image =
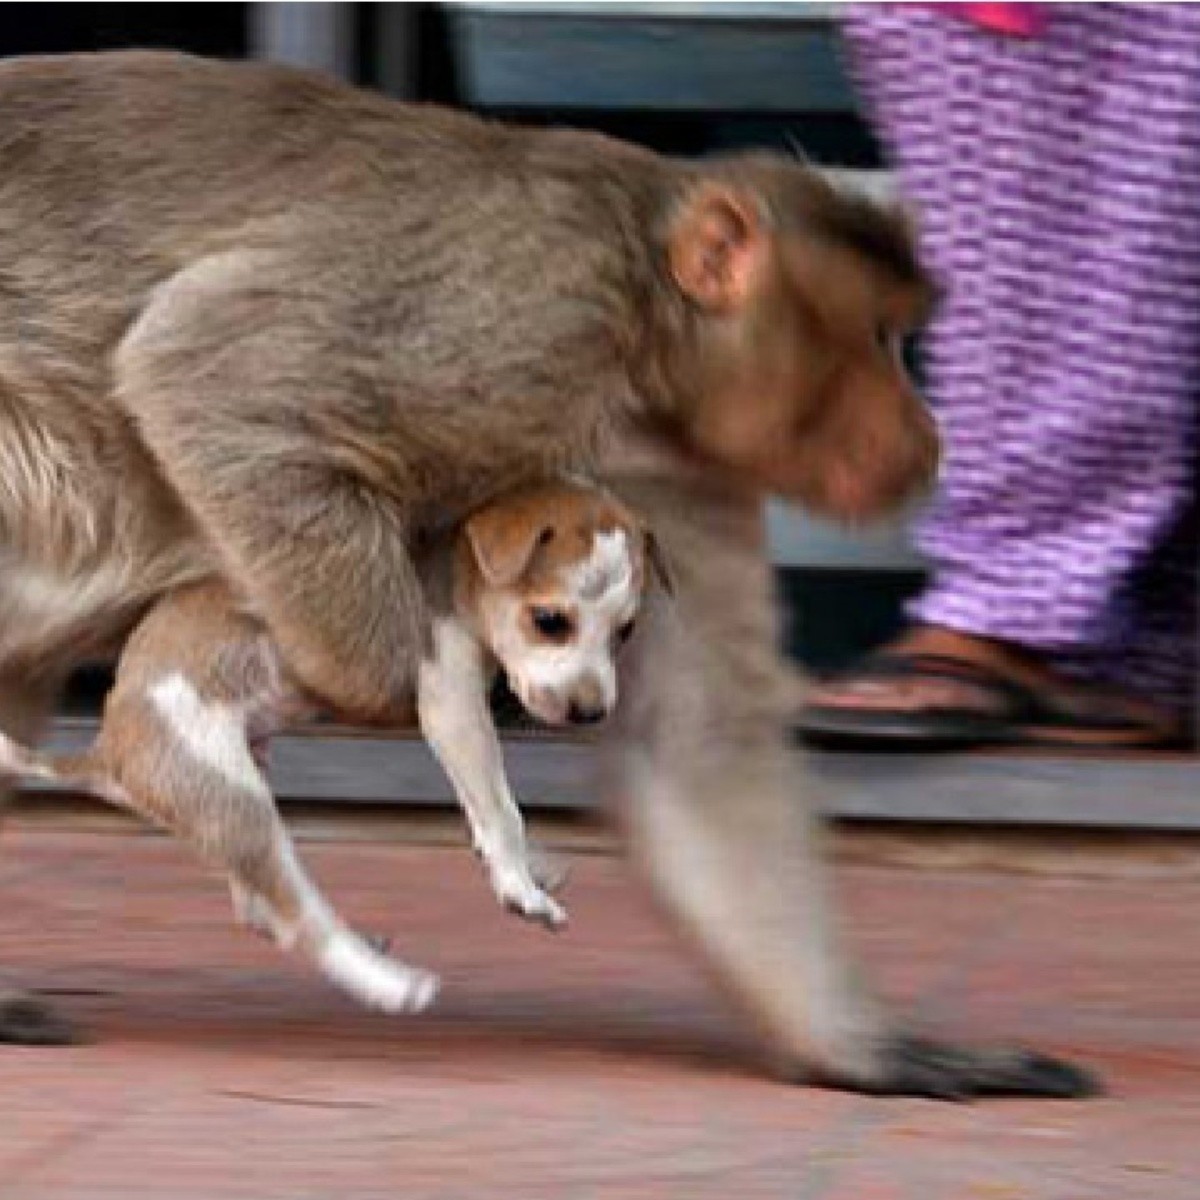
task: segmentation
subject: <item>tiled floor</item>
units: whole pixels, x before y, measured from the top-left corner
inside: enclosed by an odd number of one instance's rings
[[[507,1200],[819,1198],[937,1200],[1114,1200],[1200,1197],[1200,883],[1192,879],[1077,879],[855,866],[842,874],[855,940],[885,990],[910,1009],[960,1035],[1016,1037],[1088,1062],[1107,1076],[1110,1098],[1080,1104],[891,1102],[777,1084],[758,1076],[742,1035],[653,916],[619,860],[589,854],[573,864],[570,932],[556,938],[497,911],[471,857],[460,849],[384,844],[306,844],[304,853],[345,913],[362,927],[392,934],[396,950],[443,973],[445,989],[434,1013],[405,1021],[364,1014],[262,942],[231,928],[224,888],[164,839],[17,828],[7,831],[0,856],[0,960],[28,985],[60,994],[60,1004],[91,1032],[91,1044],[69,1049],[0,1049],[0,1199],[331,1200],[503,1197]]]

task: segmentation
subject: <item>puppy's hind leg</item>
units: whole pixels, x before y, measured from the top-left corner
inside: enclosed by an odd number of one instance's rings
[[[333,982],[366,1005],[390,1013],[420,1011],[430,1003],[438,990],[436,976],[380,953],[341,921],[301,864],[266,783],[249,750],[242,715],[232,706],[204,701],[182,674],[171,674],[150,690],[151,711],[139,717],[143,731],[152,720],[162,732],[151,749],[144,735],[139,751],[113,762],[124,804],[179,834],[229,877],[236,902],[249,922],[269,933],[282,949],[299,951]]]
[[[245,857],[233,873],[239,893],[251,903],[251,924],[270,933],[282,949],[300,949],[328,979],[367,1006],[389,1013],[418,1012],[426,1008],[436,996],[439,981],[432,973],[391,958],[341,922],[299,862],[293,844],[281,822],[276,819],[266,854]]]

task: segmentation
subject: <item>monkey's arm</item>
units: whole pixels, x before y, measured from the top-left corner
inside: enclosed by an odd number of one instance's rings
[[[776,650],[776,622],[758,502],[722,493],[709,482],[668,472],[613,479],[615,486],[649,523],[663,547],[674,594],[652,594],[626,656],[619,723],[610,737],[605,787],[620,812],[632,850],[660,899],[707,966],[760,1029],[777,1067],[787,1076],[816,1079],[870,1091],[959,1097],[980,1094],[1079,1095],[1091,1089],[1090,1079],[1069,1065],[1019,1050],[953,1048],[907,1033],[868,995],[843,951],[827,897],[812,781],[788,737],[787,718],[795,692]]]

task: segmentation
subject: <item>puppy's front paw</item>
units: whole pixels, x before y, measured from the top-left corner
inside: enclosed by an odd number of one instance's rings
[[[564,888],[569,876],[569,867],[563,859],[535,843],[530,842],[525,850],[530,874],[537,885],[546,892],[556,894]]]
[[[506,874],[494,876],[493,885],[500,902],[510,911],[527,920],[540,924],[553,931],[561,930],[567,923],[568,918],[565,910],[527,874]]]

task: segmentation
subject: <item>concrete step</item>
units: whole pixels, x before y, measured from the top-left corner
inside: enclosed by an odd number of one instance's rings
[[[1101,830],[1200,831],[1200,757],[1184,754],[1109,755],[1015,752],[966,754],[812,754],[825,812],[846,822],[1024,828],[1060,827]],[[395,805],[438,808],[455,803],[448,783],[418,734],[382,735],[357,729],[329,726],[277,738],[272,747],[272,783],[280,797],[342,805]],[[585,739],[512,730],[504,735],[506,761],[514,788],[525,808],[548,812],[587,812],[596,809],[592,748]],[[93,717],[62,717],[55,725],[50,743],[55,749],[76,750],[91,742],[97,723]]]

